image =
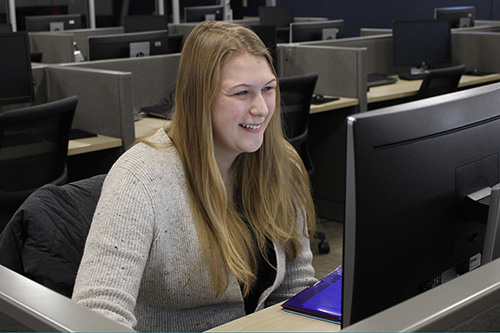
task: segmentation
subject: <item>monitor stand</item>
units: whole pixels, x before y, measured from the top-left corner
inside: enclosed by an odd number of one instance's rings
[[[399,74],[399,78],[405,80],[420,80],[424,79],[427,74],[425,65],[421,65],[423,66],[413,67],[411,68],[409,73],[405,73]]]

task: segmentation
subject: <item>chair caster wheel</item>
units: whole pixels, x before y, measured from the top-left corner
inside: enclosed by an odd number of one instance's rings
[[[318,244],[318,249],[319,253],[324,254],[326,254],[330,252],[330,247],[328,242],[322,241]]]

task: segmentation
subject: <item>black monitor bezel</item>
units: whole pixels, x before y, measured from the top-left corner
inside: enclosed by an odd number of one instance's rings
[[[89,61],[122,58],[128,58],[129,54],[125,52],[117,52],[116,56],[108,56],[96,55],[96,47],[102,46],[119,45],[123,45],[127,44],[128,48],[130,43],[137,42],[144,42],[148,41],[152,43],[161,39],[162,44],[156,52],[151,52],[150,55],[168,54],[168,30],[160,30],[158,31],[152,31],[132,33],[115,34],[111,35],[93,36],[88,36],[88,57]]]
[[[435,8],[434,13],[434,19],[439,20],[449,20],[452,28],[460,28],[459,23],[459,19],[467,17],[470,18],[470,25],[467,27],[473,27],[475,23],[475,6],[456,6],[454,7],[441,7]],[[463,13],[465,15],[459,15]]]
[[[0,34],[0,38],[22,38],[25,50],[24,54],[17,57],[14,65],[18,65],[22,63],[22,67],[25,69],[27,78],[25,84],[26,85],[24,93],[9,97],[0,98],[0,104],[4,105],[6,104],[10,104],[28,102],[33,102],[35,98],[34,83],[31,62],[30,48],[29,41],[29,36],[27,32],[20,31],[22,32],[12,32],[4,33]],[[5,76],[0,75],[0,80],[4,80]],[[15,68],[11,66],[7,66],[10,70]]]
[[[327,28],[334,28],[338,29],[336,39],[343,38],[344,34],[344,20],[340,19],[338,20],[318,21],[310,22],[290,23],[290,42],[294,42],[319,41],[323,38],[316,39],[300,38],[297,41],[297,32],[301,33],[306,31],[321,34],[321,30]]]
[[[165,15],[129,15],[124,17],[124,32],[126,33],[145,32],[150,31],[165,30],[169,30],[168,23],[168,17]]]
[[[215,21],[219,21],[224,19],[224,5],[209,5],[207,6],[188,6],[184,7],[184,20],[186,23],[199,22],[205,21],[206,14],[215,14]]]
[[[64,30],[68,30],[83,29],[83,21],[82,14],[64,14],[60,15],[45,15],[25,16],[25,30],[29,32],[33,32],[50,31],[50,23],[55,22],[59,22],[64,23]],[[68,23],[72,20],[76,22],[73,24]]]
[[[427,20],[395,20],[392,24],[393,54],[394,67],[424,67],[430,65],[435,65],[451,63],[452,59],[451,28],[449,21]],[[434,58],[427,54],[426,59],[419,58],[421,59],[402,60],[400,55],[401,45],[405,45],[408,47],[412,48],[413,52],[411,52],[413,56],[422,50],[421,46],[414,41],[410,42],[407,36],[401,36],[401,30],[397,28],[403,25],[410,25],[408,24],[419,25],[432,25],[441,26],[442,29],[446,29],[448,32],[446,36],[445,47],[446,48],[445,52],[446,53]],[[414,34],[418,38],[422,38],[421,43],[428,45],[429,39],[424,39],[422,35]]]

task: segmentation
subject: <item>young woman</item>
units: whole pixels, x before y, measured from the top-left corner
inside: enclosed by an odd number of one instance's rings
[[[207,21],[198,25],[189,35],[184,45],[178,72],[174,117],[170,125],[137,144],[123,154],[107,175],[86,244],[73,295],[74,300],[134,329],[141,331],[203,331],[288,298],[315,282],[309,240],[314,231],[315,217],[307,173],[298,155],[283,137],[280,118],[278,81],[269,52],[259,38],[249,29],[233,23]]]

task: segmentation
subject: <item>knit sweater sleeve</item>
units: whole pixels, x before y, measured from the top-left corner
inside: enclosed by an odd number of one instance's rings
[[[106,179],[86,243],[85,249],[78,273],[72,298],[79,303],[131,328],[135,326],[137,321],[134,315],[134,310],[144,268],[148,259],[148,253],[154,236],[155,216],[151,198],[146,187],[137,174],[128,168],[125,162],[111,170]]]
[[[266,306],[272,305],[285,300],[293,296],[299,292],[317,282],[317,280],[314,276],[315,272],[312,263],[313,255],[310,246],[309,238],[304,235],[300,237],[301,249],[296,259],[293,261],[286,260],[285,265],[285,276],[278,288],[271,293],[266,302]],[[304,230],[304,220],[299,215],[298,224],[298,230]]]

